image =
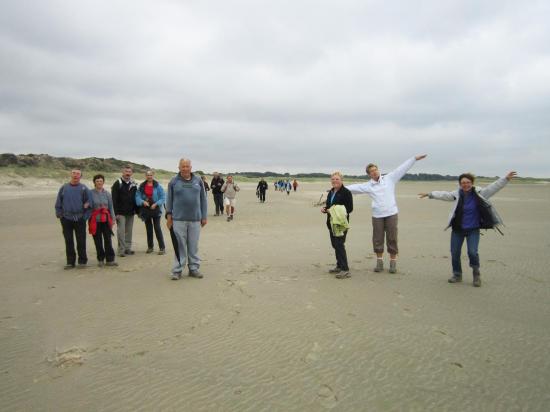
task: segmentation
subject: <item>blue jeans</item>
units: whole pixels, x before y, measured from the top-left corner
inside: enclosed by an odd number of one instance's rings
[[[452,265],[453,275],[462,275],[461,257],[462,246],[465,238],[467,243],[467,250],[471,269],[472,268],[479,268],[480,265],[479,260],[478,249],[480,237],[480,229],[465,229],[457,230],[453,229],[451,235],[451,245]]]

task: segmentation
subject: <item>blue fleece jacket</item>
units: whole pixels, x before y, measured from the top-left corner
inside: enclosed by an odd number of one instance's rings
[[[67,183],[60,188],[58,193],[55,205],[55,213],[58,218],[62,217],[68,220],[77,221],[83,219],[88,219],[90,215],[92,202],[92,195],[89,189],[85,185],[81,183],[74,185]],[[84,206],[85,202],[90,204],[86,209]]]
[[[164,190],[160,184],[155,180],[153,182],[153,202],[157,204],[158,207],[162,207],[165,202],[165,194]],[[140,207],[144,204],[143,203],[147,198],[145,194],[144,189],[146,182],[142,182],[136,191],[135,200],[137,206]]]
[[[169,181],[166,199],[166,215],[171,214],[173,219],[177,221],[199,221],[207,218],[207,201],[205,189],[201,178],[193,174],[190,180],[184,180],[179,173]]]

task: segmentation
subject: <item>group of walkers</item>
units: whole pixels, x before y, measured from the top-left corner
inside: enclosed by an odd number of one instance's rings
[[[373,249],[377,259],[374,272],[384,271],[384,243],[390,256],[389,273],[397,273],[398,239],[398,211],[395,194],[396,185],[416,161],[424,159],[427,155],[418,155],[407,160],[396,169],[382,176],[377,165],[372,163],[367,165],[366,172],[371,179],[367,182],[344,186],[342,173],[334,171],[331,176],[331,188],[327,196],[326,206],[322,207],[321,212],[327,214],[327,225],[332,246],[335,252],[336,266],[328,271],[340,279],[350,278],[350,273],[345,246],[346,237],[349,227],[349,216],[353,209],[353,194],[368,194],[372,199],[372,239]],[[488,199],[500,190],[513,178],[518,175],[514,170],[485,188],[474,187],[475,177],[469,173],[461,174],[458,179],[459,189],[451,192],[445,191],[436,191],[418,194],[420,198],[436,199],[455,202],[446,228],[452,228],[451,239],[452,273],[449,283],[457,283],[462,281],[461,251],[465,238],[467,243],[468,256],[473,278],[473,286],[477,287],[481,286],[480,264],[478,249],[481,229],[497,228],[504,223]]]
[[[66,244],[66,269],[86,266],[88,261],[86,249],[86,222],[88,221],[89,232],[93,237],[97,255],[98,265],[117,266],[114,249],[112,244],[113,226],[117,227],[117,256],[122,257],[136,254],[132,247],[132,238],[135,213],[144,221],[147,235],[147,253],[153,253],[154,249],[153,231],[157,240],[160,255],[165,254],[165,245],[160,222],[165,201],[165,193],[163,188],[154,178],[154,173],[151,169],[146,172],[144,181],[138,186],[134,180],[132,167],[128,166],[123,169],[121,177],[114,182],[110,192],[104,189],[105,177],[100,173],[93,177],[94,188],[90,190],[80,182],[82,175],[81,169],[72,169],[70,181],[62,186],[58,193],[55,205],[56,216],[60,219]],[[75,237],[77,249],[75,254],[74,243]]]
[[[284,180],[280,179],[279,180],[274,182],[274,187],[275,191],[286,192],[288,196],[292,190],[296,192],[298,187],[298,183],[296,179],[294,179],[291,183],[289,179]]]
[[[166,254],[166,248],[160,221],[164,211],[174,250],[174,261],[170,279],[179,280],[187,266],[190,277],[202,278],[198,248],[201,228],[207,224],[207,191],[212,191],[216,217],[226,215],[228,223],[234,219],[236,196],[240,189],[229,174],[225,180],[215,171],[210,186],[204,177],[193,174],[190,159],[181,159],[178,166],[180,172],[169,181],[166,193],[151,169],[146,172],[144,181],[138,186],[133,179],[133,169],[129,166],[124,167],[121,177],[114,182],[110,192],[104,189],[105,177],[99,173],[93,177],[94,188],[90,190],[80,182],[83,173],[78,169],[72,169],[70,181],[60,187],[55,204],[56,216],[60,219],[66,247],[66,269],[86,266],[88,261],[86,250],[86,222],[94,241],[99,266],[117,266],[112,240],[113,226],[117,225],[117,256],[122,257],[133,255],[132,238],[134,218],[136,214],[144,221],[147,235],[147,253],[154,253],[154,234],[158,244],[158,255]],[[395,194],[396,185],[416,162],[424,159],[427,155],[418,155],[407,160],[392,172],[382,175],[375,163],[368,164],[365,171],[371,179],[367,182],[344,186],[342,173],[336,171],[331,174],[331,188],[321,212],[327,215],[326,222],[336,259],[336,266],[328,271],[341,280],[351,276],[345,246],[349,225],[349,217],[353,210],[353,194],[368,194],[372,199],[372,243],[376,259],[375,272],[384,271],[384,243],[389,256],[389,273],[396,273],[398,249],[398,209]],[[459,177],[459,189],[451,192],[437,191],[419,194],[420,198],[429,198],[455,202],[446,228],[451,228],[452,276],[449,283],[462,282],[461,249],[466,239],[470,265],[473,275],[473,285],[479,287],[481,283],[478,249],[481,229],[497,228],[503,221],[488,200],[518,174],[512,171],[485,188],[474,187],[475,177],[466,172]],[[261,203],[265,202],[265,194],[269,186],[263,177],[257,185],[257,194]],[[292,187],[296,190],[298,184],[295,179]]]

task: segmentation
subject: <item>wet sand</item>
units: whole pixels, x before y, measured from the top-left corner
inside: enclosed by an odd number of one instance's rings
[[[303,184],[290,196],[269,190],[267,204],[258,204],[253,184],[244,184],[234,222],[212,216],[201,234],[202,280],[187,278],[174,282],[168,277],[173,257],[170,245],[166,256],[147,255],[144,224],[137,219],[134,228],[135,256],[118,258],[119,268],[97,268],[93,240],[88,236],[89,268],[64,272],[64,245],[59,224],[53,216],[54,194],[45,190],[39,194],[12,187],[0,197],[1,278],[0,299],[0,408],[4,411],[153,411],[316,411],[328,409],[343,411],[547,411],[550,403],[550,185],[510,185],[492,199],[506,223],[503,236],[491,231],[482,236],[480,250],[483,287],[473,288],[468,270],[462,284],[450,285],[449,232],[443,231],[451,203],[416,199],[416,192],[453,188],[453,182],[425,183],[402,183],[398,186],[400,258],[397,274],[374,273],[371,249],[370,199],[356,196],[347,247],[353,278],[339,281],[326,272],[335,262],[323,216],[311,205],[328,185],[314,183]]]

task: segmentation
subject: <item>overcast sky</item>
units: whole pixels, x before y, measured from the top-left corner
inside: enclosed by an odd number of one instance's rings
[[[316,0],[238,1],[225,0],[169,1],[113,0],[105,1],[1,0],[0,7],[0,152],[41,153],[79,157],[114,157],[174,170],[180,157],[192,158],[195,170],[325,172],[337,169],[353,174],[363,174],[366,162],[375,161],[386,172],[414,154],[426,153],[430,156],[411,171],[456,174],[466,170],[482,175],[501,175],[513,168],[525,176],[550,177],[550,1],[427,0],[423,1]]]

